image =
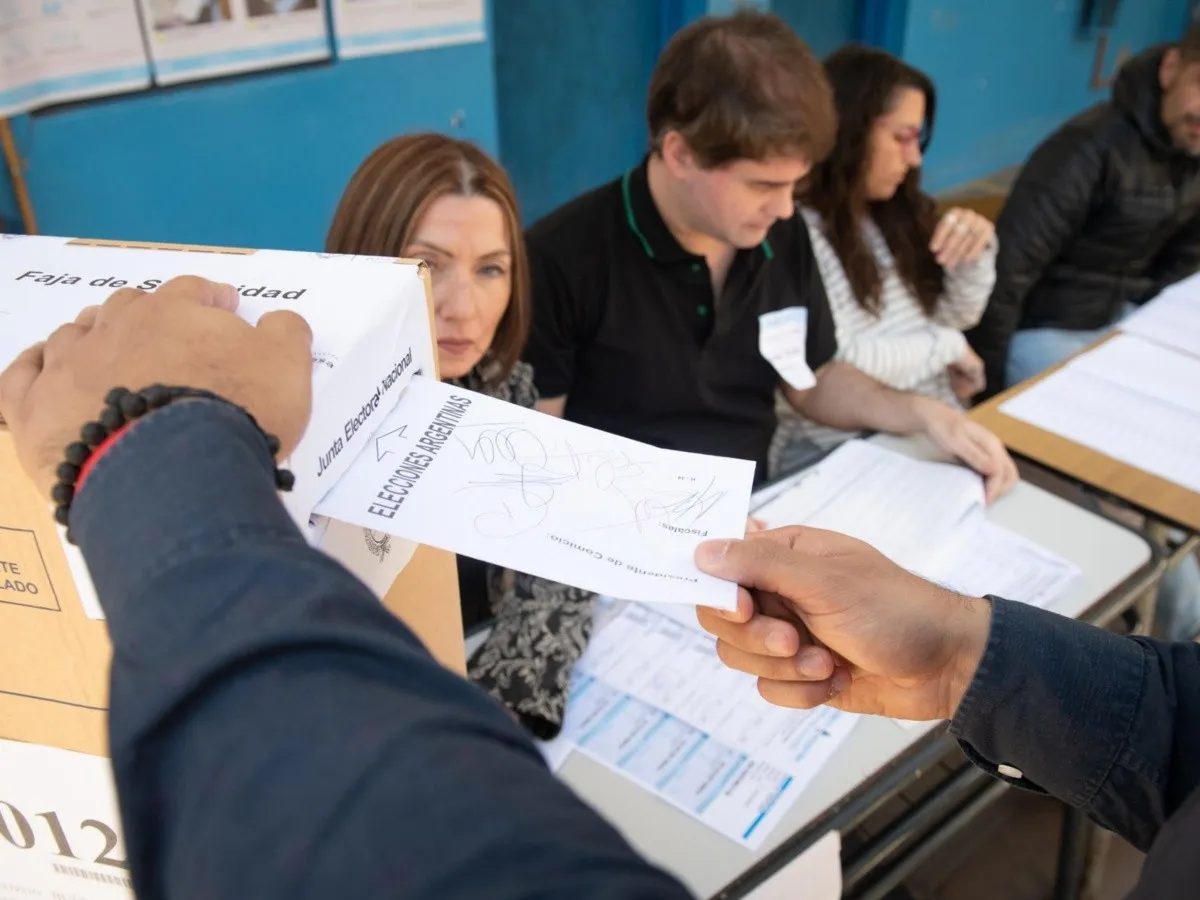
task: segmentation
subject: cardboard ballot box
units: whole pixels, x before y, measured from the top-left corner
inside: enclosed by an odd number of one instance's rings
[[[374,453],[372,432],[396,402],[413,371],[437,372],[428,271],[417,262],[320,254],[76,241],[58,238],[14,237],[0,240],[0,370],[20,351],[123,285],[151,290],[174,275],[193,274],[234,284],[243,298],[240,313],[251,321],[271,309],[292,308],[306,317],[314,330],[314,413],[305,437],[288,462],[297,476],[297,489],[284,503],[312,543],[344,563],[380,595],[385,605],[408,623],[444,665],[463,672],[463,639],[454,555],[337,521],[309,517],[310,510],[359,453]],[[107,838],[95,829],[71,836],[65,812],[57,834],[36,817],[94,789],[97,806],[112,803],[111,784],[96,784],[97,761],[77,754],[107,755],[106,718],[110,646],[84,563],[53,520],[48,499],[40,496],[20,468],[10,435],[0,424],[0,817],[17,842],[0,841],[0,891],[37,887],[71,896],[127,896],[126,872],[100,861]],[[79,863],[63,866],[58,839],[97,843],[72,850]],[[86,818],[119,828],[114,807]],[[55,797],[73,784],[71,797]]]

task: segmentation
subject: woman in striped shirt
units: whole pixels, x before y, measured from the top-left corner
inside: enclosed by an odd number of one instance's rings
[[[883,51],[851,45],[834,53],[825,61],[839,116],[837,143],[830,157],[812,170],[802,192],[800,211],[806,221],[835,321],[839,358],[895,389],[922,393],[960,409],[985,386],[982,360],[969,348],[962,332],[980,319],[995,279],[996,238],[992,222],[972,211],[956,208],[939,217],[933,200],[920,188],[920,164],[933,129],[936,95],[932,82],[922,73]],[[793,468],[816,447],[823,448],[851,436],[805,421],[789,410],[780,409],[780,425],[772,455],[772,468],[779,472]]]

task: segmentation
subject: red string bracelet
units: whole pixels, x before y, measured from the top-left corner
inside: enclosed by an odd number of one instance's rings
[[[265,449],[273,463],[281,449],[281,442],[277,437],[264,431],[249,411],[209,391],[191,388],[152,385],[137,392],[118,387],[111,390],[105,397],[103,410],[98,420],[86,423],[80,431],[80,439],[69,444],[64,451],[65,460],[56,468],[57,480],[51,491],[51,498],[55,504],[54,515],[56,521],[67,528],[66,540],[75,543],[69,524],[70,507],[77,493],[99,459],[143,416],[174,401],[197,399],[220,402],[239,410],[258,431],[263,439]],[[291,491],[296,479],[291,471],[274,466],[274,479],[278,490]]]
[[[74,493],[78,494],[86,479],[93,469],[99,458],[105,453],[125,434],[132,428],[133,423],[128,423],[106,437],[101,444],[94,448],[88,457],[79,468],[74,485]]]

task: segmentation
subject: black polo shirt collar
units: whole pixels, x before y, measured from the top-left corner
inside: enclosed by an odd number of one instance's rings
[[[685,262],[703,262],[704,258],[688,251],[681,245],[669,229],[655,203],[649,188],[647,170],[648,156],[641,164],[625,173],[620,182],[626,223],[650,259],[666,264]],[[766,262],[774,258],[774,252],[769,240],[765,239],[754,252],[761,251],[762,257]]]
[[[775,223],[770,232],[771,250],[756,245],[735,255],[718,298],[705,259],[688,253],[670,233],[651,198],[644,164],[564,206],[534,226],[528,235],[534,300],[534,319],[525,352],[542,397],[566,397],[566,419],[660,447],[752,460],[759,464],[759,477],[765,477],[768,450],[776,424],[775,399],[781,376],[760,349],[763,316],[796,306],[808,310],[806,361],[814,371],[831,359],[836,351],[833,323],[804,221],[799,216]]]

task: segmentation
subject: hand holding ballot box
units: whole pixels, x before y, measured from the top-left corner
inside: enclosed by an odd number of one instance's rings
[[[296,491],[280,496],[309,541],[346,565],[416,631],[443,664],[460,671],[465,667],[454,555],[375,531],[310,514],[323,493],[372,442],[372,435],[416,371],[437,375],[427,271],[416,262],[318,254],[117,244],[34,237],[9,237],[0,242],[0,370],[23,350],[124,286],[152,290],[178,275],[193,274],[238,287],[241,317],[253,322],[271,309],[292,309],[313,326],[313,411],[307,431],[286,463],[297,475]],[[49,499],[22,472],[10,433],[0,424],[0,800],[18,810],[23,819],[8,821],[18,844],[0,841],[0,871],[26,886],[73,896],[129,897],[127,872],[113,861],[124,860],[115,802],[106,774],[109,640],[82,558],[53,521]],[[111,830],[115,843],[105,850],[105,837],[84,821],[100,822]],[[62,842],[66,840],[75,858],[62,857]]]
[[[74,438],[75,419],[96,415],[111,388],[143,389],[147,384],[97,384],[94,413],[87,388],[89,353],[110,354],[109,379],[137,381],[139,349],[156,360],[145,369],[153,379],[220,392],[219,353],[241,360],[243,381],[231,380],[225,400],[243,405],[280,438],[295,483],[279,497],[307,542],[343,563],[405,621],[445,666],[465,669],[454,551],[512,570],[634,600],[734,608],[737,586],[703,573],[694,562],[699,541],[743,537],[754,463],[654,448],[439,382],[428,274],[420,263],[389,259],[16,237],[0,241],[0,370],[27,348],[124,289],[142,292],[116,300],[49,342],[47,356],[60,347],[70,363],[40,371],[17,411],[11,396],[5,402],[27,459],[54,455]],[[51,463],[39,464],[36,484],[21,471],[11,434],[0,432],[0,465],[10,474],[0,488],[0,740],[72,751],[103,759],[110,645],[87,564],[50,515]],[[312,330],[311,411],[305,428],[295,394],[309,372],[298,322],[264,317],[282,309],[300,315]],[[231,305],[237,291],[237,314],[258,332],[205,305]],[[71,757],[46,753],[46,766],[75,767]],[[285,354],[266,332],[275,326],[288,335]],[[32,423],[32,408],[45,412],[45,431]],[[89,342],[73,355],[68,334]],[[185,274],[206,281],[167,284]],[[0,769],[0,801],[9,774]],[[162,316],[159,304],[180,304]],[[54,405],[63,390],[70,403]]]

